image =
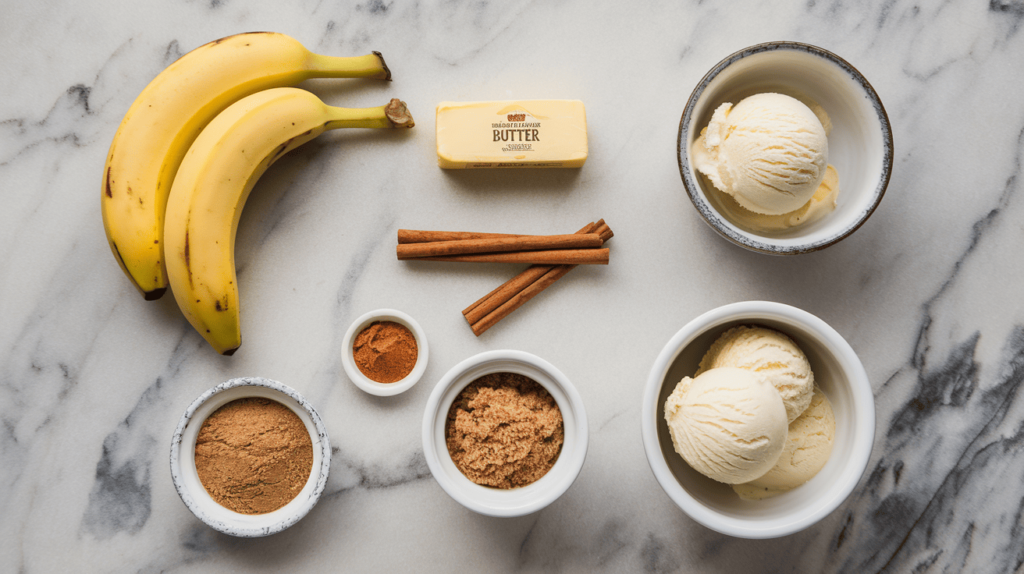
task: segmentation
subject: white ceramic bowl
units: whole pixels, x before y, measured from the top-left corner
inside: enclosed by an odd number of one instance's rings
[[[380,309],[363,314],[351,324],[343,339],[341,353],[343,367],[348,376],[357,387],[368,393],[379,396],[392,396],[404,392],[416,384],[422,376],[427,366],[429,351],[425,333],[418,323],[410,316],[400,311],[392,309]],[[416,341],[418,352],[417,361],[412,371],[404,378],[393,383],[380,383],[365,376],[355,364],[353,346],[354,339],[362,330],[375,321],[392,321],[403,325],[411,331]]]
[[[485,352],[468,358],[451,369],[434,388],[428,400],[423,421],[423,443],[426,459],[432,474],[442,489],[463,506],[480,514],[499,517],[516,517],[539,511],[554,501],[568,489],[578,476],[586,456],[588,445],[588,425],[582,399],[570,381],[557,369],[545,360],[525,352],[509,350]],[[535,482],[523,487],[505,490],[478,485],[469,480],[455,465],[448,452],[445,440],[445,425],[450,407],[460,392],[469,384],[480,377],[494,372],[510,372],[527,376],[543,386],[555,400],[562,414],[564,427],[564,440],[561,453],[550,471]]]
[[[244,377],[227,381],[205,392],[188,407],[175,430],[172,441],[170,459],[171,476],[176,491],[188,509],[198,518],[209,526],[223,533],[240,537],[262,537],[282,531],[299,521],[315,506],[327,483],[331,456],[331,447],[325,426],[312,406],[295,390],[276,381],[257,377]],[[194,460],[196,437],[205,419],[222,406],[235,399],[257,397],[271,399],[289,408],[301,419],[310,434],[313,450],[312,474],[297,496],[279,510],[259,515],[247,515],[234,512],[216,502],[204,488],[198,476]]]
[[[893,142],[888,116],[875,90],[853,66],[835,54],[814,46],[793,42],[771,42],[750,47],[731,55],[714,66],[697,85],[687,103],[680,122],[677,144],[678,163],[684,186],[691,200],[704,220],[723,237],[747,249],[764,253],[782,255],[805,253],[825,248],[849,236],[865,222],[880,202],[889,182],[893,161]],[[731,222],[722,206],[720,193],[710,193],[714,186],[692,166],[690,149],[718,106],[726,102],[736,104],[745,97],[764,92],[774,92],[812,100],[821,105],[830,116],[833,126],[829,139],[829,163],[835,166],[839,176],[840,188],[836,209],[821,220],[776,233],[755,232]]]
[[[726,305],[708,312],[686,324],[665,346],[657,358],[647,380],[642,407],[642,436],[647,457],[656,478],[670,498],[695,521],[720,533],[743,538],[773,538],[795,533],[819,521],[838,507],[854,489],[866,469],[874,438],[875,419],[873,395],[865,370],[852,348],[837,332],[820,319],[802,310],[780,303],[751,301]],[[836,419],[835,440],[830,458],[820,472],[807,483],[776,497],[758,501],[741,500],[728,485],[716,482],[695,471],[675,452],[664,415],[664,403],[680,379],[694,374],[702,357],[717,337],[732,326],[755,324],[777,330],[790,336],[808,357],[817,383],[830,400]]]

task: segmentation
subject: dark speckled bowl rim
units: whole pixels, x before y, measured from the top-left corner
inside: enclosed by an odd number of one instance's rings
[[[209,526],[222,533],[239,537],[262,537],[278,533],[292,526],[309,513],[316,505],[325,488],[329,474],[331,458],[331,447],[325,425],[317,412],[307,400],[294,389],[277,381],[260,377],[242,377],[229,380],[209,389],[192,402],[183,415],[176,428],[172,440],[170,462],[172,482],[181,500],[194,515]],[[317,481],[305,504],[297,510],[271,526],[255,528],[247,528],[228,525],[207,514],[195,500],[188,489],[183,483],[180,473],[180,455],[184,430],[198,409],[215,395],[233,388],[246,386],[267,388],[281,393],[296,401],[310,417],[319,436],[322,459],[320,468],[312,470],[318,473]]]
[[[684,186],[693,204],[707,224],[730,242],[753,251],[773,255],[793,255],[814,252],[830,246],[849,236],[863,225],[878,206],[889,184],[893,165],[894,149],[891,127],[887,113],[875,90],[863,75],[847,61],[832,52],[813,45],[788,41],[778,41],[759,44],[745,48],[730,55],[717,64],[702,78],[693,91],[681,117],[677,139],[677,159]],[[826,239],[814,243],[782,247],[759,239],[767,239],[751,232],[740,233],[722,225],[703,197],[703,192],[689,167],[688,156],[684,137],[691,122],[691,116],[697,101],[710,83],[725,69],[741,59],[756,54],[776,50],[795,50],[823,58],[837,65],[859,83],[871,102],[879,121],[884,143],[883,172],[874,193],[874,200],[853,225]]]

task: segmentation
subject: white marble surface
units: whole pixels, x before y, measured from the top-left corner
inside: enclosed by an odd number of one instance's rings
[[[1021,170],[1024,148],[1024,2],[1017,0],[946,2],[810,0],[802,3],[424,2],[253,1],[75,2],[5,2],[0,25],[0,408],[0,570],[7,572],[106,571],[439,571],[974,572],[1019,572],[1024,558],[1024,262],[1024,187]],[[321,54],[352,55],[380,49],[394,72],[395,82],[321,81],[312,87],[331,104],[370,107],[395,96],[407,101],[419,125],[407,134],[330,133],[279,161],[258,185],[240,224],[238,255],[245,343],[234,357],[217,357],[183,319],[170,297],[145,303],[121,274],[105,242],[99,210],[101,171],[107,147],[125,110],[148,81],[178,56],[214,38],[265,28],[290,34]],[[819,315],[849,340],[871,376],[879,417],[870,469],[850,499],[820,524],[776,541],[746,541],[718,535],[689,520],[656,485],[641,448],[639,403],[646,374],[663,344],[682,324],[714,306],[751,298],[785,302]],[[785,39],[821,45],[847,59],[874,84],[891,117],[897,155],[889,191],[874,216],[854,236],[820,253],[781,260],[746,252],[720,239],[700,219],[684,194],[673,153],[678,119],[691,88],[719,59],[748,44]],[[477,516],[451,500],[432,479],[423,460],[419,431],[424,403],[435,382],[455,363],[477,352],[503,347],[534,352],[555,364],[575,382],[589,410],[591,450],[578,480],[559,501],[533,516],[504,520]],[[239,540],[215,533],[192,516],[174,493],[168,470],[169,443],[178,417],[195,397],[221,381],[244,374],[274,378],[299,390],[316,405],[329,429],[335,456],[326,495],[303,522],[269,539]],[[610,267],[579,269],[477,340],[459,310],[516,272],[506,267],[396,262],[394,233],[399,227],[548,233],[570,231],[601,216],[616,230]],[[435,167],[433,108],[442,99],[579,98],[587,104],[591,156],[583,170],[445,173]],[[340,369],[339,343],[351,319],[377,307],[395,307],[413,315],[429,333],[432,359],[422,382],[404,395],[384,400],[359,392]]]

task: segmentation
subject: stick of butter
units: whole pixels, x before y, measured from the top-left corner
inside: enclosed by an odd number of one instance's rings
[[[585,108],[582,102],[577,100],[510,100],[481,102],[441,102],[436,109],[436,131],[438,166],[447,169],[504,168],[514,167],[541,168],[554,167],[575,168],[582,167],[588,157],[588,149]]]

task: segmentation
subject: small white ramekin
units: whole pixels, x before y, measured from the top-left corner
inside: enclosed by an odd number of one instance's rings
[[[749,301],[718,307],[692,320],[671,338],[657,358],[648,377],[642,403],[642,437],[647,458],[656,478],[669,497],[690,517],[712,530],[735,537],[754,539],[774,538],[795,533],[816,523],[837,508],[853,491],[866,469],[872,448],[875,426],[873,393],[866,373],[857,355],[843,337],[818,317],[794,307],[774,302]],[[836,419],[835,439],[829,460],[819,473],[805,484],[776,497],[757,501],[742,500],[728,485],[711,480],[691,468],[675,450],[664,417],[664,403],[682,377],[694,375],[700,360],[717,337],[734,326],[751,324],[772,328],[788,335],[804,352],[811,364],[816,383],[830,400]]]
[[[526,352],[510,350],[499,350],[481,353],[463,361],[451,369],[434,388],[428,400],[424,415],[422,436],[425,456],[432,475],[445,492],[465,507],[483,515],[502,517],[522,516],[541,510],[561,496],[573,483],[581,470],[588,448],[588,423],[582,399],[570,381],[557,369],[547,361]],[[460,392],[473,381],[485,375],[498,372],[511,372],[529,377],[544,387],[555,400],[562,414],[564,427],[564,441],[560,455],[548,473],[534,483],[518,488],[504,490],[479,485],[472,482],[456,467],[447,449],[445,438],[445,426],[449,409]]]
[[[703,219],[716,231],[731,242],[750,250],[773,255],[789,255],[817,251],[848,237],[867,220],[881,201],[889,182],[894,160],[893,138],[887,114],[878,95],[864,76],[844,59],[822,48],[796,42],[770,42],[749,47],[732,54],[713,67],[696,86],[687,103],[681,118],[677,142],[677,158],[684,186],[693,204]],[[829,114],[833,127],[829,140],[829,163],[834,165],[838,173],[840,190],[836,209],[818,221],[776,233],[756,232],[739,226],[728,217],[718,193],[707,189],[711,185],[693,166],[690,149],[718,106],[726,102],[737,104],[745,97],[764,92],[776,92],[816,102]]]
[[[367,393],[379,396],[391,396],[399,394],[414,386],[422,376],[427,366],[429,355],[428,345],[425,333],[418,323],[409,315],[395,309],[380,309],[363,314],[351,324],[343,339],[341,352],[342,364],[346,373],[355,385]],[[411,331],[417,343],[418,353],[416,364],[411,372],[404,378],[393,383],[380,383],[365,376],[359,369],[354,360],[353,344],[357,335],[370,324],[376,321],[392,321],[403,325]]]
[[[188,407],[174,432],[170,455],[171,476],[176,491],[187,508],[199,519],[219,532],[238,537],[259,537],[271,535],[282,531],[299,521],[315,506],[327,482],[331,457],[331,448],[326,429],[317,412],[297,391],[276,381],[258,377],[243,377],[229,380],[203,393]],[[313,459],[311,475],[297,496],[280,509],[265,514],[247,515],[234,512],[216,502],[208,493],[198,477],[194,458],[196,438],[204,421],[220,407],[234,400],[253,397],[271,399],[289,408],[301,419],[310,434],[313,450]]]

